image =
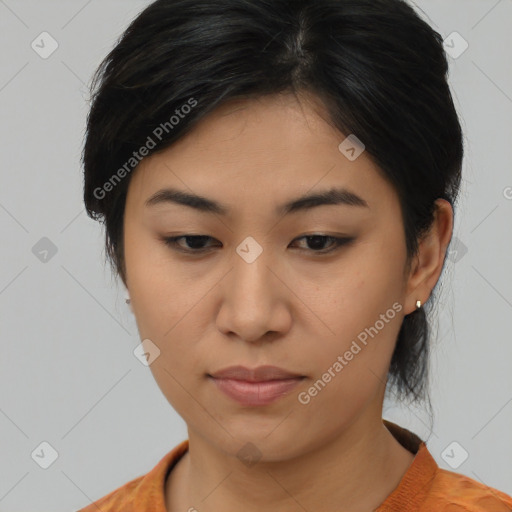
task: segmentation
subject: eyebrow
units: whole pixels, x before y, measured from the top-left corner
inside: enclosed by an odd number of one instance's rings
[[[286,215],[290,213],[309,210],[315,207],[326,205],[343,205],[369,208],[368,203],[362,198],[349,190],[345,188],[332,188],[327,190],[302,196],[277,207],[275,211],[276,215]],[[157,191],[145,201],[145,206],[149,207],[161,204],[169,203],[173,203],[186,206],[201,212],[210,213],[226,216],[230,213],[229,208],[212,199],[173,188],[166,188]]]

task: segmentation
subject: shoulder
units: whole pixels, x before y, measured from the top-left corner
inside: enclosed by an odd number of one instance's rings
[[[503,492],[481,483],[464,475],[443,469],[439,468],[433,481],[426,499],[421,510],[427,511],[452,512],[512,512],[512,497]]]
[[[104,496],[98,499],[89,505],[76,512],[147,512],[152,512],[165,510],[165,482],[167,476],[177,462],[184,454],[188,449],[188,439],[179,444],[169,452],[163,456],[153,469],[146,473],[131,480]]]
[[[95,501],[89,505],[77,511],[78,512],[98,512],[99,509],[103,512],[122,510],[126,511],[131,510],[133,499],[136,494],[141,482],[146,475],[142,475],[128,482]]]
[[[412,432],[391,422],[384,420],[385,425],[393,435],[406,449],[416,454],[413,462],[403,477],[398,486],[377,511],[379,512],[512,512],[512,497],[498,490],[460,473],[440,468],[427,447],[425,442]]]

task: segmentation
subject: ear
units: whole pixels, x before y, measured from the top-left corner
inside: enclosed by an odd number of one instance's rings
[[[451,239],[453,230],[453,210],[451,205],[447,200],[441,199],[437,199],[435,203],[435,213],[434,220],[430,229],[420,240],[418,248],[418,253],[413,262],[411,268],[407,283],[407,292],[405,300],[405,315],[412,313],[416,308],[416,301],[420,300],[423,305],[428,299],[440,276],[444,263],[446,251]]]

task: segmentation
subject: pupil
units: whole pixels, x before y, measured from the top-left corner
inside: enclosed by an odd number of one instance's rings
[[[204,243],[208,237],[204,236],[197,236],[193,237],[186,237],[187,244],[192,248],[196,249],[200,249],[203,248]],[[195,244],[193,243],[197,244],[199,245],[193,245]],[[189,242],[192,241],[192,243]]]
[[[322,237],[318,236],[308,236],[307,239],[309,244],[312,240],[317,242],[315,245],[314,241],[311,245],[313,246],[310,248],[315,249],[322,249],[325,241],[326,240]]]

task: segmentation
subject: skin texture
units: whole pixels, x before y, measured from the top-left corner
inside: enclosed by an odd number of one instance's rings
[[[416,299],[424,303],[438,280],[453,227],[453,212],[449,202],[439,199],[435,223],[423,241],[410,272],[406,273],[406,247],[398,196],[365,151],[354,161],[349,161],[337,147],[346,137],[329,124],[321,103],[313,96],[288,94],[226,103],[170,148],[146,158],[134,172],[129,186],[124,221],[126,283],[141,339],[151,339],[161,352],[150,368],[163,394],[187,423],[190,448],[171,473],[166,484],[167,510],[234,511],[366,511],[378,507],[397,485],[413,459],[382,424],[382,408],[386,378],[394,346],[404,315],[414,311]],[[206,374],[238,363],[251,368],[269,363],[306,376],[292,392],[267,406],[243,407],[219,391]],[[402,308],[306,406],[297,401],[299,392],[308,390],[348,349],[359,333],[374,324],[396,301]],[[340,205],[327,205],[276,217],[275,207],[309,192],[327,189],[343,185],[367,201],[369,208]],[[143,204],[155,191],[170,186],[213,199],[230,208],[231,214],[225,217],[170,203],[147,207]],[[192,234],[213,237],[202,244],[210,250],[200,255],[182,253],[165,245],[161,237]],[[353,243],[323,255],[317,251],[334,247],[329,240],[315,246],[302,237],[315,234],[356,237]],[[264,250],[254,262],[248,264],[235,250],[250,235]],[[257,464],[247,468],[236,455],[248,441],[254,444],[262,455]],[[203,247],[180,239],[181,248]]]

